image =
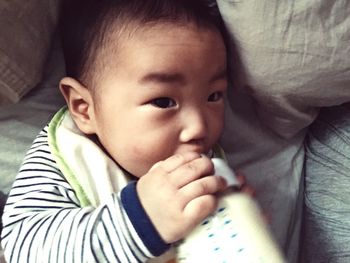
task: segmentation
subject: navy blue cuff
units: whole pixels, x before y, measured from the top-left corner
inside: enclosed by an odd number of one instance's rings
[[[159,256],[169,249],[170,245],[165,243],[162,239],[149,218],[141,204],[136,189],[136,182],[132,182],[122,189],[121,194],[121,201],[126,212],[136,231],[149,251],[155,256]]]

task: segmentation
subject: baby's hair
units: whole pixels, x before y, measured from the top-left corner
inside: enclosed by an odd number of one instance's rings
[[[109,38],[112,33],[121,36],[121,33],[147,24],[167,22],[184,24],[189,23],[194,23],[201,27],[214,28],[220,31],[225,39],[225,33],[222,21],[216,6],[215,1],[209,0],[65,0],[63,3],[60,25],[60,32],[62,39],[62,45],[65,59],[67,76],[77,79],[87,87],[93,86],[93,76],[92,72],[96,72],[101,65],[96,64],[100,63],[97,58],[99,52],[109,44],[118,45],[118,41],[114,38],[112,43]]]

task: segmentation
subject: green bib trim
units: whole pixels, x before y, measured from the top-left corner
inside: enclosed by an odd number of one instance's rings
[[[61,154],[59,148],[57,144],[57,131],[63,120],[68,111],[67,105],[58,111],[51,120],[49,124],[48,131],[48,141],[51,151],[54,156],[57,163],[60,169],[65,177],[76,193],[77,197],[79,199],[81,207],[85,207],[91,205],[91,203],[88,198],[79,182],[74,174],[66,163]]]

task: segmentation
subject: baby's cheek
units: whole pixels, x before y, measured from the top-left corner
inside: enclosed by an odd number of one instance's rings
[[[133,145],[129,150],[129,159],[131,163],[128,164],[132,167],[132,172],[135,176],[140,177],[145,174],[146,174],[156,161],[154,159],[155,156],[152,155],[152,147],[148,147],[148,146],[141,143],[137,145]]]
[[[138,163],[139,167],[143,167],[143,172],[148,172],[151,167],[156,163],[164,160],[171,156],[172,154],[170,145],[166,143],[161,143],[155,142],[151,144],[147,144],[141,142],[141,143],[132,147],[132,153],[131,153],[135,162]]]

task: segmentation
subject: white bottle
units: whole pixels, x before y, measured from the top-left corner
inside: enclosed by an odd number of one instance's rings
[[[190,235],[176,245],[176,262],[181,263],[282,263],[286,262],[281,252],[273,238],[265,223],[260,210],[255,201],[248,194],[234,190],[234,186],[240,186],[233,172],[222,159],[214,158],[215,174],[225,177],[232,189],[221,196],[217,210],[192,231]]]

